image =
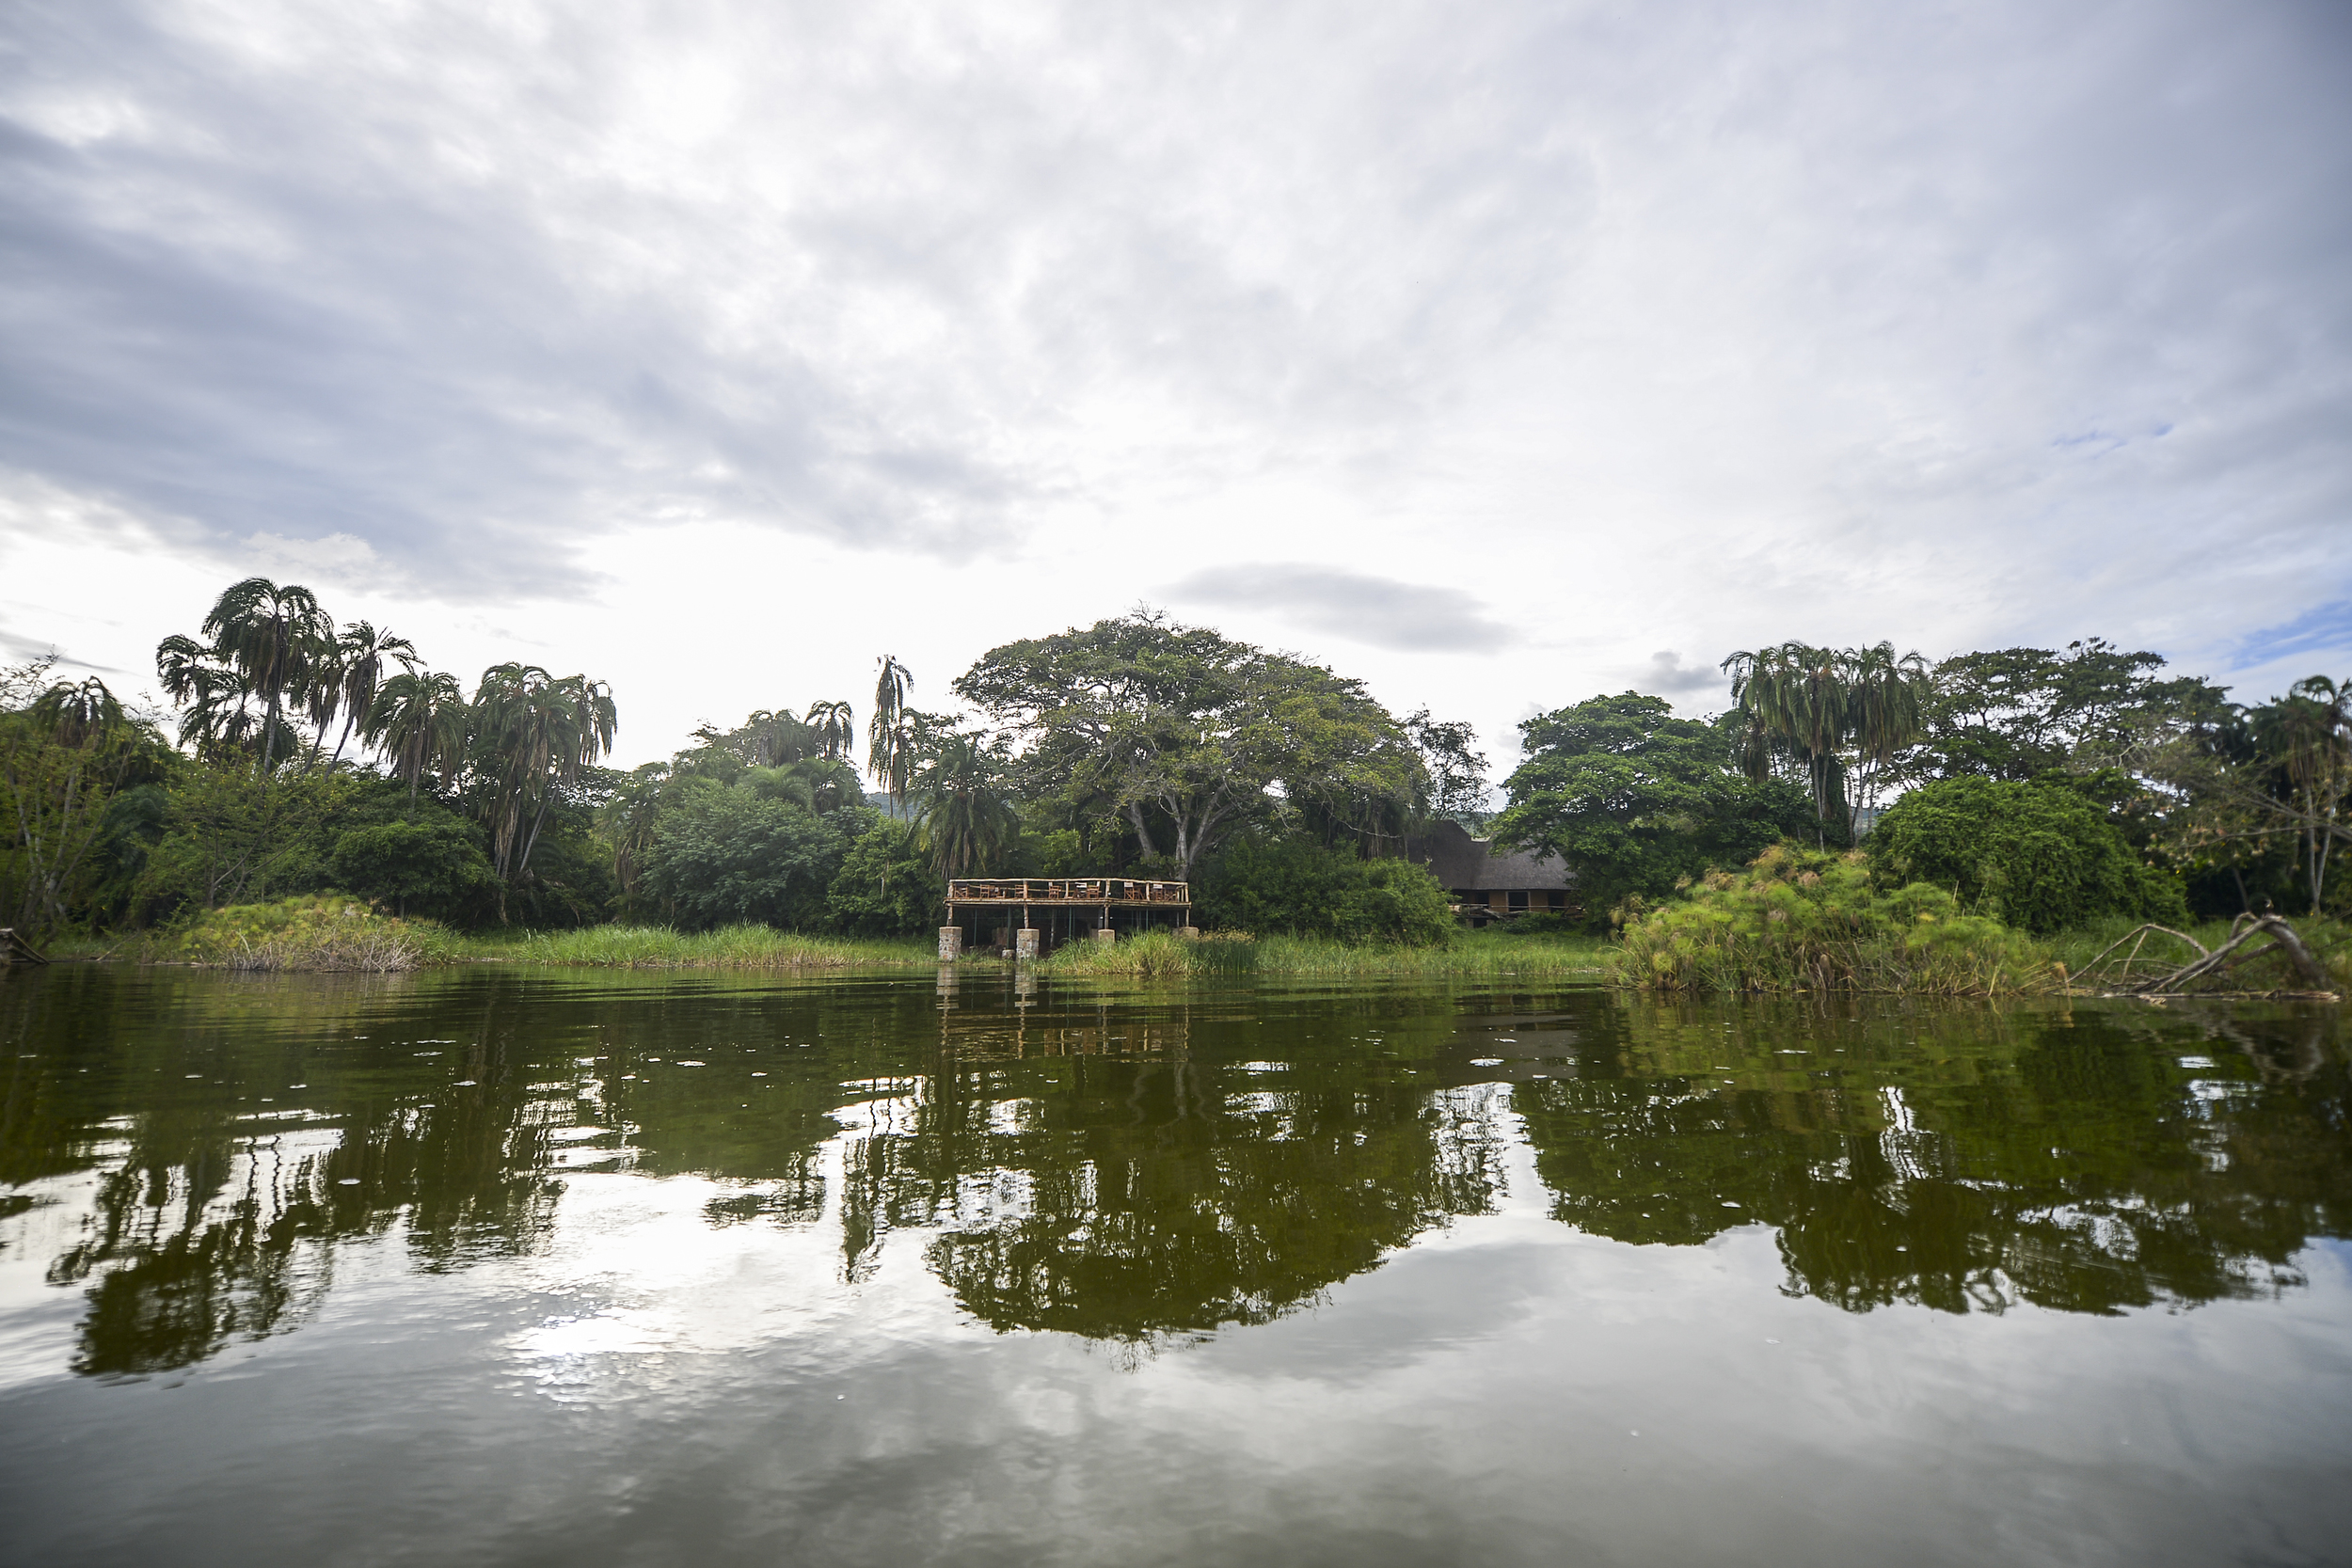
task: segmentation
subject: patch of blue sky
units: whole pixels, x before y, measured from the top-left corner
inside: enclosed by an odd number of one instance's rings
[[[2314,608],[2280,626],[2260,629],[2242,638],[2235,646],[2235,664],[2243,667],[2305,653],[2328,653],[2352,648],[2352,599],[2339,599]]]

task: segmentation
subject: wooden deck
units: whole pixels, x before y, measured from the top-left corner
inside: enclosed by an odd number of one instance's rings
[[[951,911],[959,906],[1087,906],[1097,908],[1188,908],[1190,903],[1188,882],[1098,878],[1094,879],[950,879],[946,898]]]

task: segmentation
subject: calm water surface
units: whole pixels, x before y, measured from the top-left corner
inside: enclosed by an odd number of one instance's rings
[[[1147,991],[1019,985],[1001,974],[761,981],[471,970],[379,981],[63,967],[0,976],[0,1551],[21,1564],[2343,1563],[2352,1560],[2352,1089],[2336,1010],[2280,1006],[1656,1005],[1597,992],[1255,986]]]

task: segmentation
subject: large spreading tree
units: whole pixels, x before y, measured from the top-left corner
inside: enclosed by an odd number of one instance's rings
[[[1593,922],[1630,896],[1658,897],[1708,869],[1741,865],[1784,836],[1807,832],[1813,805],[1799,785],[1781,778],[1745,778],[1724,730],[1707,721],[1677,719],[1663,698],[1628,692],[1594,698],[1521,723],[1523,760],[1505,784],[1511,804],[1493,822],[1496,841],[1564,862]]]
[[[1145,857],[1164,861],[1180,879],[1244,824],[1314,813],[1365,835],[1391,832],[1426,787],[1411,739],[1359,683],[1297,658],[1172,622],[1157,612],[1139,611],[1056,635],[1012,642],[991,651],[954,683],[954,690],[1016,738],[1030,794],[1058,795],[1073,813],[1115,813],[1132,830]]]

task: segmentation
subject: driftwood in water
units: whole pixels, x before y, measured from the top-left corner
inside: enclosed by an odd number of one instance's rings
[[[2326,970],[2287,920],[2275,914],[2238,916],[2229,940],[2211,951],[2187,934],[2151,923],[2138,927],[2103,951],[2082,973],[2085,979],[2096,975],[2101,965],[2127,942],[2133,944],[2109,982],[2122,991],[2146,995],[2173,994],[2199,979],[2232,971],[2253,958],[2280,953],[2311,992],[2332,994]],[[2199,955],[2191,961],[2135,978],[2131,971],[2149,937],[2161,934],[2185,944]],[[2247,944],[2265,935],[2273,939],[2265,945],[2249,948]]]
[[[0,927],[0,963],[19,963],[44,964],[50,961],[12,928]]]

